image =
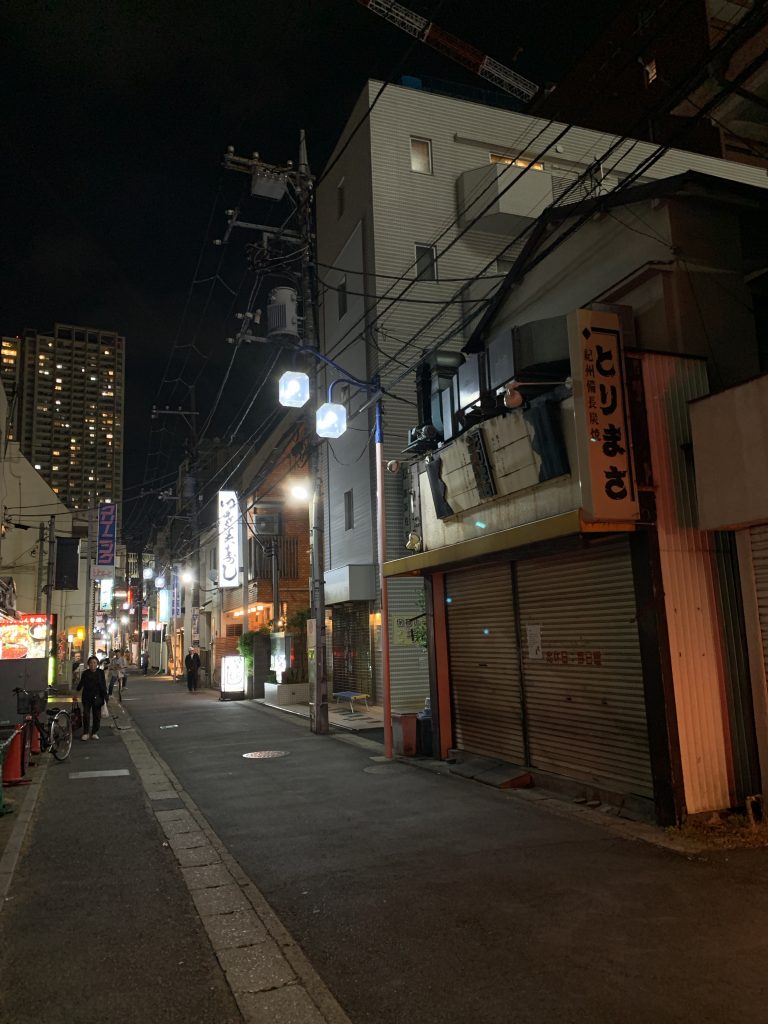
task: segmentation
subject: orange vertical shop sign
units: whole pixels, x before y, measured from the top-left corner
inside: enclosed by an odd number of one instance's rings
[[[639,516],[632,461],[631,440],[627,418],[622,355],[620,319],[617,313],[579,309],[569,317],[569,337],[583,514],[591,521],[636,521]]]

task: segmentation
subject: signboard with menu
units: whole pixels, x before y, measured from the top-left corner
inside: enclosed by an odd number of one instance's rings
[[[42,613],[20,614],[16,619],[0,622],[0,660],[12,660],[46,658],[49,652],[48,647],[49,627],[46,615]],[[55,627],[55,616],[51,616],[51,624]]]

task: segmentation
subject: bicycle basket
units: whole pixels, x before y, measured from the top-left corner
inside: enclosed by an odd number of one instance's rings
[[[45,691],[22,691],[17,694],[17,713],[23,715],[39,713],[48,702],[48,693],[46,689]]]

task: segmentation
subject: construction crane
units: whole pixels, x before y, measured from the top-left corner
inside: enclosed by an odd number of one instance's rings
[[[529,102],[539,91],[538,86],[459,38],[454,36],[402,5],[388,0],[358,0],[359,3],[386,20],[494,84],[499,88],[525,102]]]

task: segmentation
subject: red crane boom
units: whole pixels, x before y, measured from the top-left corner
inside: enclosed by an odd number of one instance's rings
[[[479,50],[402,5],[388,0],[358,0],[359,3],[386,20],[494,84],[499,88],[526,102],[530,101],[539,90],[538,86],[499,62],[484,54]]]

